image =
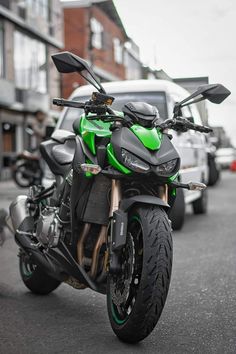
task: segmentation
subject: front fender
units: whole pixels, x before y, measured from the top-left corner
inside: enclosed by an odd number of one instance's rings
[[[169,204],[168,204],[158,197],[147,195],[140,195],[136,196],[121,200],[120,204],[120,208],[121,210],[126,212],[127,211],[136,203],[140,204],[144,204],[157,205],[162,207],[166,209],[168,209],[170,208]]]
[[[120,204],[120,208],[113,213],[112,225],[111,230],[112,230],[111,234],[110,251],[110,271],[115,273],[120,270],[119,256],[119,252],[126,243],[127,230],[128,222],[128,212],[131,207],[136,203],[140,204],[157,205],[167,209],[171,207],[160,198],[148,195],[139,195],[133,197],[121,200]]]

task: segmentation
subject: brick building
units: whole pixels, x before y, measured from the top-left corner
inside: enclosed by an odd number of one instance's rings
[[[138,45],[131,39],[129,39],[129,41],[125,43],[124,59],[126,70],[126,79],[129,80],[135,80],[142,79],[143,77],[143,64],[140,59],[140,54]]]
[[[62,2],[64,13],[64,27],[65,49],[72,52],[89,61],[98,77],[103,81],[107,81],[122,80],[126,78],[126,69],[124,57],[125,44],[129,39],[112,0],[106,1],[96,0],[92,1],[80,0],[74,1]],[[86,83],[76,74],[63,75],[62,85],[63,91],[63,97],[68,97],[77,86]]]
[[[10,158],[27,147],[27,135],[24,130],[28,120],[37,109],[41,109],[48,112],[52,107],[50,102],[52,97],[56,97],[60,95],[60,77],[53,65],[51,61],[51,54],[63,48],[63,31],[62,12],[59,0],[0,0],[0,178],[7,178],[10,172],[9,166],[10,162]]]

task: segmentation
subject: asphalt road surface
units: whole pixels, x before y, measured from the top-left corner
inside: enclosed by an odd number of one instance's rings
[[[115,337],[110,327],[106,310],[106,298],[89,290],[75,290],[66,285],[62,285],[51,295],[44,297],[36,296],[27,291],[20,279],[18,268],[17,247],[9,233],[5,243],[0,250],[0,354],[17,353],[71,353],[151,353],[217,353],[221,354],[230,353],[236,353],[236,195],[236,174],[226,173],[217,187],[209,189],[209,211],[207,216],[195,216],[189,211],[182,231],[174,233],[174,261],[171,285],[166,305],[158,325],[150,336],[141,343],[133,346],[122,343]],[[6,207],[16,193],[16,189],[11,184],[0,184],[0,207]]]

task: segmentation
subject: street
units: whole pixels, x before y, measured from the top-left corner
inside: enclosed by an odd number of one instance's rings
[[[236,208],[235,204],[236,196],[236,174],[225,172],[217,186],[209,189],[209,208],[208,215],[194,215],[188,207],[185,225],[181,232],[175,232],[173,236],[174,244],[174,259],[171,286],[165,307],[158,325],[149,337],[141,343],[134,346],[122,343],[115,337],[110,326],[106,310],[106,297],[88,290],[77,290],[63,284],[51,295],[43,297],[33,295],[26,289],[21,280],[18,269],[17,247],[12,236],[8,232],[6,241],[0,249],[0,353],[4,354],[17,353],[71,353],[159,353],[220,353],[236,353],[236,232]],[[12,182],[2,182],[0,186],[0,208],[7,208],[10,202],[19,191]]]

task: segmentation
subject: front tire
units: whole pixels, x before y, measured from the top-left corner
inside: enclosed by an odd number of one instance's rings
[[[21,251],[20,250],[19,263],[20,275],[26,287],[32,292],[39,295],[46,295],[50,293],[56,289],[60,284],[60,281],[57,280],[51,277],[44,272],[41,267],[33,263],[33,262],[29,256]]]
[[[129,343],[135,343],[141,341],[150,334],[156,325],[164,307],[169,287],[171,274],[172,262],[172,242],[171,227],[165,211],[158,207],[143,206],[135,209],[129,214],[129,220],[126,245],[121,252],[121,256],[123,268],[120,274],[116,275],[109,275],[108,279],[107,302],[108,312],[111,325],[114,332],[122,341]]]

